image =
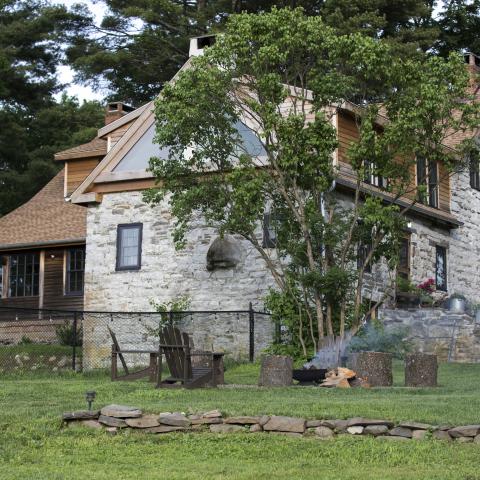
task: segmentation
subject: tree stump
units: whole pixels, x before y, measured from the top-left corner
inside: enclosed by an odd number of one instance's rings
[[[375,387],[379,386],[380,387],[392,386],[393,382],[392,365],[392,355],[388,353],[374,352],[360,352],[352,355],[351,368],[356,372],[357,376],[367,381],[370,386]]]
[[[407,354],[405,360],[405,386],[410,387],[437,387],[437,355],[418,353],[413,353],[411,354]]]
[[[291,357],[282,355],[267,355],[262,357],[261,362],[261,366],[259,382],[259,386],[273,387],[278,386],[288,386],[292,385],[293,361]]]

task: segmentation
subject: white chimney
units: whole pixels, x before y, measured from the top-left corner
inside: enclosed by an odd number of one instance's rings
[[[204,35],[206,36],[195,37],[190,39],[189,57],[203,55],[205,48],[210,46],[215,43],[215,35]]]

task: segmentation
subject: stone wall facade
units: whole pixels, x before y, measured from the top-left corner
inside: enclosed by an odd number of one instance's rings
[[[152,301],[161,303],[170,301],[181,296],[187,296],[190,301],[189,309],[193,311],[238,310],[248,310],[250,301],[256,310],[263,311],[263,299],[273,282],[264,262],[250,245],[239,237],[234,237],[238,254],[238,263],[233,268],[207,270],[207,253],[211,244],[217,237],[215,231],[200,224],[189,233],[186,246],[183,250],[175,250],[172,234],[173,224],[170,212],[166,202],[153,208],[142,201],[142,192],[125,192],[104,195],[102,203],[88,208],[85,278],[85,311],[152,312]],[[196,347],[228,351],[236,358],[248,355],[248,315],[198,315],[184,327],[194,338]],[[141,269],[137,271],[116,271],[116,246],[117,224],[143,223],[142,256]],[[105,326],[93,316],[85,324],[84,352],[86,368],[96,366],[109,357],[111,341]],[[139,347],[145,341],[143,329],[138,330],[138,323],[132,321],[131,325],[121,323],[113,326],[122,345]],[[270,344],[273,337],[273,325],[263,317],[257,326],[255,341],[257,353]]]
[[[426,308],[422,309],[382,309],[379,313],[379,317],[386,329],[402,327],[408,328],[408,338],[413,342],[416,351],[431,354],[436,354],[441,361],[465,362],[472,363],[480,362],[480,324],[476,322],[475,318],[465,314],[456,314],[440,308]]]

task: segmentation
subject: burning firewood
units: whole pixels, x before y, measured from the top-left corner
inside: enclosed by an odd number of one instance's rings
[[[342,367],[338,367],[327,372],[325,376],[325,380],[320,384],[321,387],[332,388],[347,388],[358,387],[369,388],[368,380],[357,377],[355,371]]]

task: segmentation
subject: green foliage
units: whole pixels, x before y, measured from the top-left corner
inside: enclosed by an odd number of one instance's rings
[[[19,345],[28,345],[33,344],[33,342],[28,336],[24,335],[23,335],[19,343]]]
[[[190,307],[190,298],[186,295],[179,296],[169,301],[163,302],[159,302],[154,300],[150,300],[150,304],[157,313],[160,315],[154,319],[158,320],[158,326],[153,327],[150,325],[145,325],[145,329],[149,335],[157,337],[163,328],[168,325],[175,325],[181,323],[186,318],[186,314],[182,313],[187,311]]]
[[[304,355],[326,334],[338,334],[350,326],[359,325],[362,319],[361,301],[365,269],[382,261],[392,270],[398,262],[401,234],[409,208],[402,208],[394,201],[410,192],[415,181],[413,174],[416,155],[423,155],[452,167],[457,154],[440,146],[449,129],[458,130],[476,125],[480,116],[478,107],[465,102],[468,77],[460,56],[452,56],[447,60],[422,55],[404,60],[392,56],[391,44],[356,34],[340,35],[318,17],[308,17],[302,9],[273,9],[270,13],[258,15],[243,14],[230,17],[216,43],[177,76],[174,83],[166,85],[155,105],[157,124],[156,142],[170,151],[167,159],[151,159],[150,167],[158,181],[158,187],[146,193],[146,199],[153,204],[168,200],[176,222],[174,240],[178,248],[184,246],[186,234],[199,216],[221,233],[240,234],[255,247],[265,261],[276,282],[279,294],[268,299],[275,316],[283,315],[290,328],[295,348],[300,344]],[[353,207],[341,203],[332,191],[337,171],[332,159],[338,145],[332,104],[342,104],[347,99],[363,106],[356,111],[360,138],[348,148],[347,155],[354,171],[361,180],[370,171],[365,159],[374,167],[374,174],[390,179],[383,189],[395,200],[388,204],[381,196],[362,191],[358,182]],[[271,210],[277,239],[275,258],[263,248],[259,239],[259,223],[266,208]],[[254,152],[237,128],[243,122],[261,147]],[[369,254],[358,269],[356,260],[358,244],[370,245]],[[378,129],[380,100],[389,120]],[[453,111],[462,112],[461,119]]]
[[[396,358],[404,358],[405,354],[413,350],[413,345],[411,341],[407,339],[408,335],[408,328],[384,329],[382,325],[370,323],[360,330],[358,334],[352,339],[348,347],[349,352],[371,351],[376,352],[391,353]]]
[[[60,345],[67,346],[82,346],[83,340],[83,335],[82,328],[77,328],[76,333],[72,322],[67,322],[63,325],[60,325],[55,328],[56,337]]]
[[[53,161],[53,153],[90,140],[96,135],[96,130],[102,123],[103,114],[101,106],[95,102],[86,102],[81,106],[76,99],[64,97],[58,102],[53,97],[61,88],[55,71],[62,60],[62,53],[70,34],[82,25],[84,20],[82,16],[68,11],[61,5],[52,5],[42,0],[25,0],[17,1],[7,0],[0,3],[0,125],[0,186],[0,215],[7,213],[29,199],[57,173],[60,166]]]
[[[408,279],[404,277],[398,276],[396,280],[396,285],[397,289],[399,292],[410,293],[416,293],[420,294],[417,287]]]

